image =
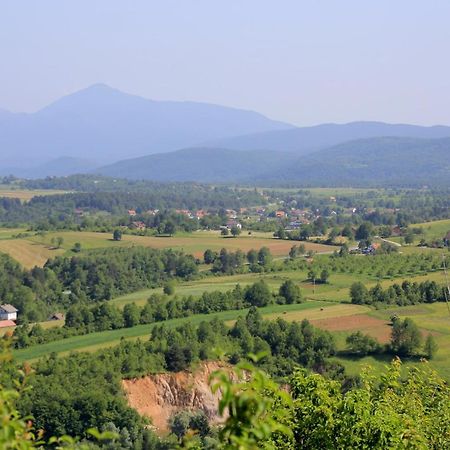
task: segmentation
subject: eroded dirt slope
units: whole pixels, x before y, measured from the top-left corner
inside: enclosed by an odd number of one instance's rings
[[[221,420],[217,415],[217,408],[220,393],[213,395],[209,386],[209,379],[212,372],[224,368],[223,364],[216,362],[205,362],[193,371],[184,371],[176,373],[169,373],[150,375],[142,378],[123,380],[122,384],[130,406],[137,410],[140,414],[150,418],[157,431],[163,432],[167,430],[167,421],[173,413],[186,409],[191,410],[203,410],[213,423]]]

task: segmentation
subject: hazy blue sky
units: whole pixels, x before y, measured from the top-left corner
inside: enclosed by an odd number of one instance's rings
[[[154,99],[196,100],[256,110],[271,117],[302,125],[324,122],[345,122],[355,120],[377,120],[431,124],[439,123],[450,125],[450,0],[226,0],[161,0],[157,1],[75,0],[1,0],[0,5],[0,107],[15,111],[33,111],[59,97],[97,82],[103,82],[122,90]]]

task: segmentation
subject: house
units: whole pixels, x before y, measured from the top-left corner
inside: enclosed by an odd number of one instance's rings
[[[144,222],[140,221],[133,221],[130,226],[131,229],[141,230],[145,230],[146,228],[146,226]]]
[[[226,225],[226,228],[230,229],[234,227],[239,228],[237,229],[242,229],[242,224],[234,220],[229,220]]]
[[[127,212],[130,217],[136,216],[137,214],[135,210],[133,209],[129,209]]]
[[[17,314],[18,310],[13,306],[9,304],[4,304],[0,305],[0,320],[9,320],[13,321],[17,320]]]
[[[389,234],[393,237],[398,237],[402,235],[402,231],[400,227],[398,226],[393,226],[391,230],[391,234]]]
[[[0,328],[12,327],[16,326],[15,322],[11,320],[0,320]]]
[[[279,218],[283,218],[287,215],[286,214],[284,211],[280,210],[279,210],[275,212],[275,217]]]
[[[198,219],[204,218],[207,214],[208,213],[204,210],[200,209],[195,212],[195,217]]]

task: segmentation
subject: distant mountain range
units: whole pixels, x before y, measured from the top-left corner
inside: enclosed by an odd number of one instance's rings
[[[450,138],[436,139],[428,139],[389,137],[358,139],[313,152],[300,157],[292,152],[279,152],[271,150],[248,151],[208,148],[185,149],[175,152],[122,161],[97,170],[99,174],[134,179],[149,179],[165,181],[229,182],[268,185],[294,184],[300,186],[389,186],[450,185]]]
[[[203,103],[187,102],[152,101],[133,95],[126,94],[102,84],[97,84],[61,99],[33,114],[16,114],[0,113],[0,148],[2,156],[0,168],[27,164],[34,166],[65,155],[69,157],[92,159],[106,164],[122,159],[169,151],[195,145],[200,142],[244,134],[292,128],[290,124],[275,121],[255,112]]]
[[[403,124],[388,124],[380,122],[356,122],[345,124],[325,124],[309,127],[295,127],[287,123],[272,120],[255,112],[203,103],[155,101],[124,93],[102,84],[97,84],[61,99],[33,114],[13,113],[0,109],[0,174],[13,174],[28,178],[79,173],[97,173],[119,177],[165,181],[242,182],[250,183],[343,184],[361,185],[387,182],[405,184],[449,183],[450,149],[449,145],[450,127],[444,126],[427,127]]]
[[[279,151],[294,152],[300,155],[311,153],[317,150],[353,140],[380,137],[407,137],[428,139],[450,137],[450,126],[434,126],[430,127],[402,124],[389,124],[381,122],[353,122],[345,124],[323,124],[315,126],[272,131],[221,139],[211,142],[209,146],[240,150],[255,150],[259,149]]]

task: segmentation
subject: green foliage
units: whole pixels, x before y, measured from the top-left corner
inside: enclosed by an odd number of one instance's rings
[[[419,329],[413,320],[409,318],[405,318],[404,320],[399,319],[394,322],[392,327],[391,342],[391,349],[397,354],[401,356],[411,356],[416,355],[422,344],[422,336]]]
[[[438,345],[435,340],[433,336],[429,333],[424,344],[424,352],[426,357],[430,360],[433,358],[438,350]]]
[[[290,379],[289,394],[283,390],[266,375],[247,365],[237,384],[231,375],[222,372],[215,374],[212,379],[213,390],[223,392],[219,408],[220,413],[227,411],[229,415],[220,434],[220,449],[275,449],[279,450],[308,449],[396,449],[439,450],[450,447],[450,390],[447,384],[425,365],[408,370],[405,379],[401,375],[401,363],[396,359],[377,380],[368,371],[362,374],[362,386],[343,392],[339,383],[303,370],[297,370]]]
[[[346,338],[346,342],[348,346],[349,353],[355,354],[361,356],[365,356],[369,354],[377,353],[381,351],[381,346],[377,340],[368,335],[363,334],[361,331],[358,331],[353,333]]]
[[[303,300],[299,286],[289,279],[282,284],[279,289],[279,296],[283,298],[285,304],[299,303]]]
[[[117,229],[115,231],[114,229],[113,236],[113,240],[116,241],[120,241],[122,238],[122,234],[121,230]]]

